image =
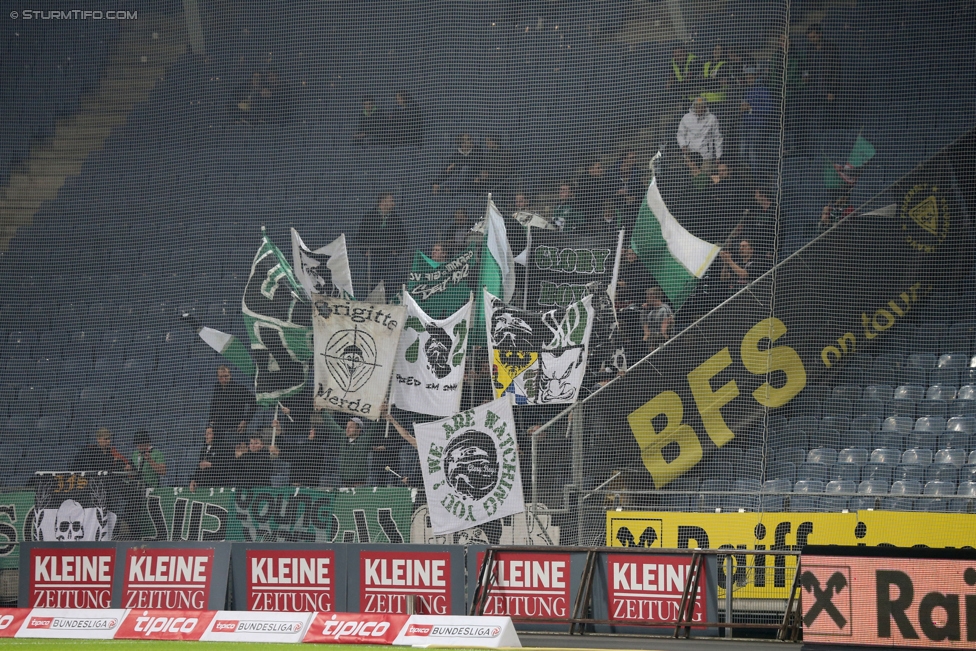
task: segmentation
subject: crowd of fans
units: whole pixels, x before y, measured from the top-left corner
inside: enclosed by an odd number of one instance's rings
[[[640,147],[624,147],[611,163],[601,154],[581,162],[579,178],[563,179],[534,193],[520,183],[516,156],[496,134],[459,133],[456,146],[431,181],[431,193],[484,197],[490,192],[506,216],[511,248],[516,255],[526,247],[525,228],[513,215],[533,212],[556,230],[583,235],[626,231],[615,301],[617,336],[629,360],[638,360],[664,343],[680,328],[679,318],[704,312],[765,272],[772,265],[776,167],[781,154],[807,146],[810,134],[837,119],[839,56],[816,24],[806,31],[807,48],[787,54],[784,36],[778,53],[764,65],[741,51],[715,43],[706,58],[682,45],[674,49],[664,94],[656,101],[652,127],[662,156],[642,156]],[[424,490],[411,424],[423,417],[385,406],[377,423],[313,409],[311,390],[283,400],[271,428],[249,429],[257,408],[253,393],[232,380],[229,368],[219,367],[206,429],[188,488],[192,491],[219,486],[404,486]],[[679,315],[628,243],[652,173],[669,208],[689,231],[722,247],[718,261]],[[404,284],[414,249],[392,193],[382,192],[350,241],[366,262],[365,291],[382,280],[389,289]],[[75,470],[109,470],[131,487],[128,496],[158,485],[168,471],[166,460],[144,431],[136,434],[133,458],[122,457],[111,445],[111,432],[102,428],[74,462]],[[407,90],[396,91],[392,111],[386,112],[372,95],[364,96],[355,135],[367,147],[419,147],[424,141],[422,109]],[[289,86],[274,70],[258,71],[239,88],[227,109],[232,120],[250,125],[286,120],[293,102]],[[443,263],[482,237],[466,209],[460,206],[439,226],[429,258]],[[549,430],[536,443],[548,469],[538,488],[545,498],[556,502],[569,465],[569,439]],[[492,399],[491,373],[485,350],[473,350],[465,375],[463,409]],[[519,413],[520,456],[528,474],[532,433],[556,413],[546,408],[523,408]],[[139,515],[131,515],[130,526],[139,527]]]

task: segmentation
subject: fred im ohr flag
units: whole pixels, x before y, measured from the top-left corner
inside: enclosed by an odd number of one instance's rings
[[[435,422],[414,425],[432,529],[435,535],[452,533],[525,511],[512,405],[508,396]]]

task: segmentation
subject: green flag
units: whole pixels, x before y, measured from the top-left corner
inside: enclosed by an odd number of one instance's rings
[[[721,247],[698,238],[686,230],[669,211],[657,187],[656,179],[652,179],[639,212],[632,236],[631,247],[667,296],[676,311],[690,295],[698,281],[705,273]]]
[[[482,290],[486,289],[493,295],[500,298],[506,303],[510,303],[514,294],[516,278],[514,257],[507,236],[507,231],[503,217],[489,196],[484,223],[485,236],[480,262],[479,285]],[[472,319],[471,340],[478,344],[484,343],[483,337],[485,332],[484,318],[485,308],[482,295],[482,291],[476,292],[475,310]]]
[[[436,262],[418,250],[415,254],[408,280],[407,290],[426,315],[434,319],[444,319],[453,314],[468,301],[471,290],[469,283],[473,280],[476,257],[475,249],[469,247],[450,260],[443,262]]]
[[[839,165],[825,159],[823,174],[824,184],[827,189],[836,189],[845,185],[852,185],[856,182],[857,172],[877,154],[873,145],[859,134],[844,165]]]
[[[251,272],[242,299],[242,312],[251,347],[251,355],[255,365],[255,393],[258,404],[267,406],[304,389],[307,377],[307,364],[313,355],[311,317],[311,306],[304,300],[304,293],[284,255],[270,240],[262,227],[262,243],[252,262]]]

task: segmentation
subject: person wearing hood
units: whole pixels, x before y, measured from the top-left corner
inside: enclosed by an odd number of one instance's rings
[[[391,143],[395,146],[407,145],[412,146],[421,146],[423,142],[423,121],[420,106],[410,93],[404,90],[398,90],[395,96],[396,107],[390,118],[391,122]]]
[[[723,140],[718,120],[709,110],[707,101],[700,97],[695,99],[690,109],[681,120],[679,126],[677,134],[677,142],[682,151],[683,159],[694,178],[703,172],[708,173],[719,164],[723,152],[722,148]],[[700,165],[691,154],[698,153],[702,160]]]

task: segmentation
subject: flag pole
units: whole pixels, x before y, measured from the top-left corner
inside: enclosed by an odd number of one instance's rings
[[[529,285],[529,271],[530,267],[529,263],[531,259],[531,248],[532,244],[531,235],[532,229],[529,225],[526,229],[527,238],[526,241],[526,253],[525,276],[522,306],[523,310],[527,309],[527,305]]]
[[[275,446],[276,437],[278,426],[276,425],[272,427],[272,432],[271,447]],[[275,408],[275,412],[273,420],[274,422],[278,422],[278,417],[279,405],[280,404],[276,403]]]

